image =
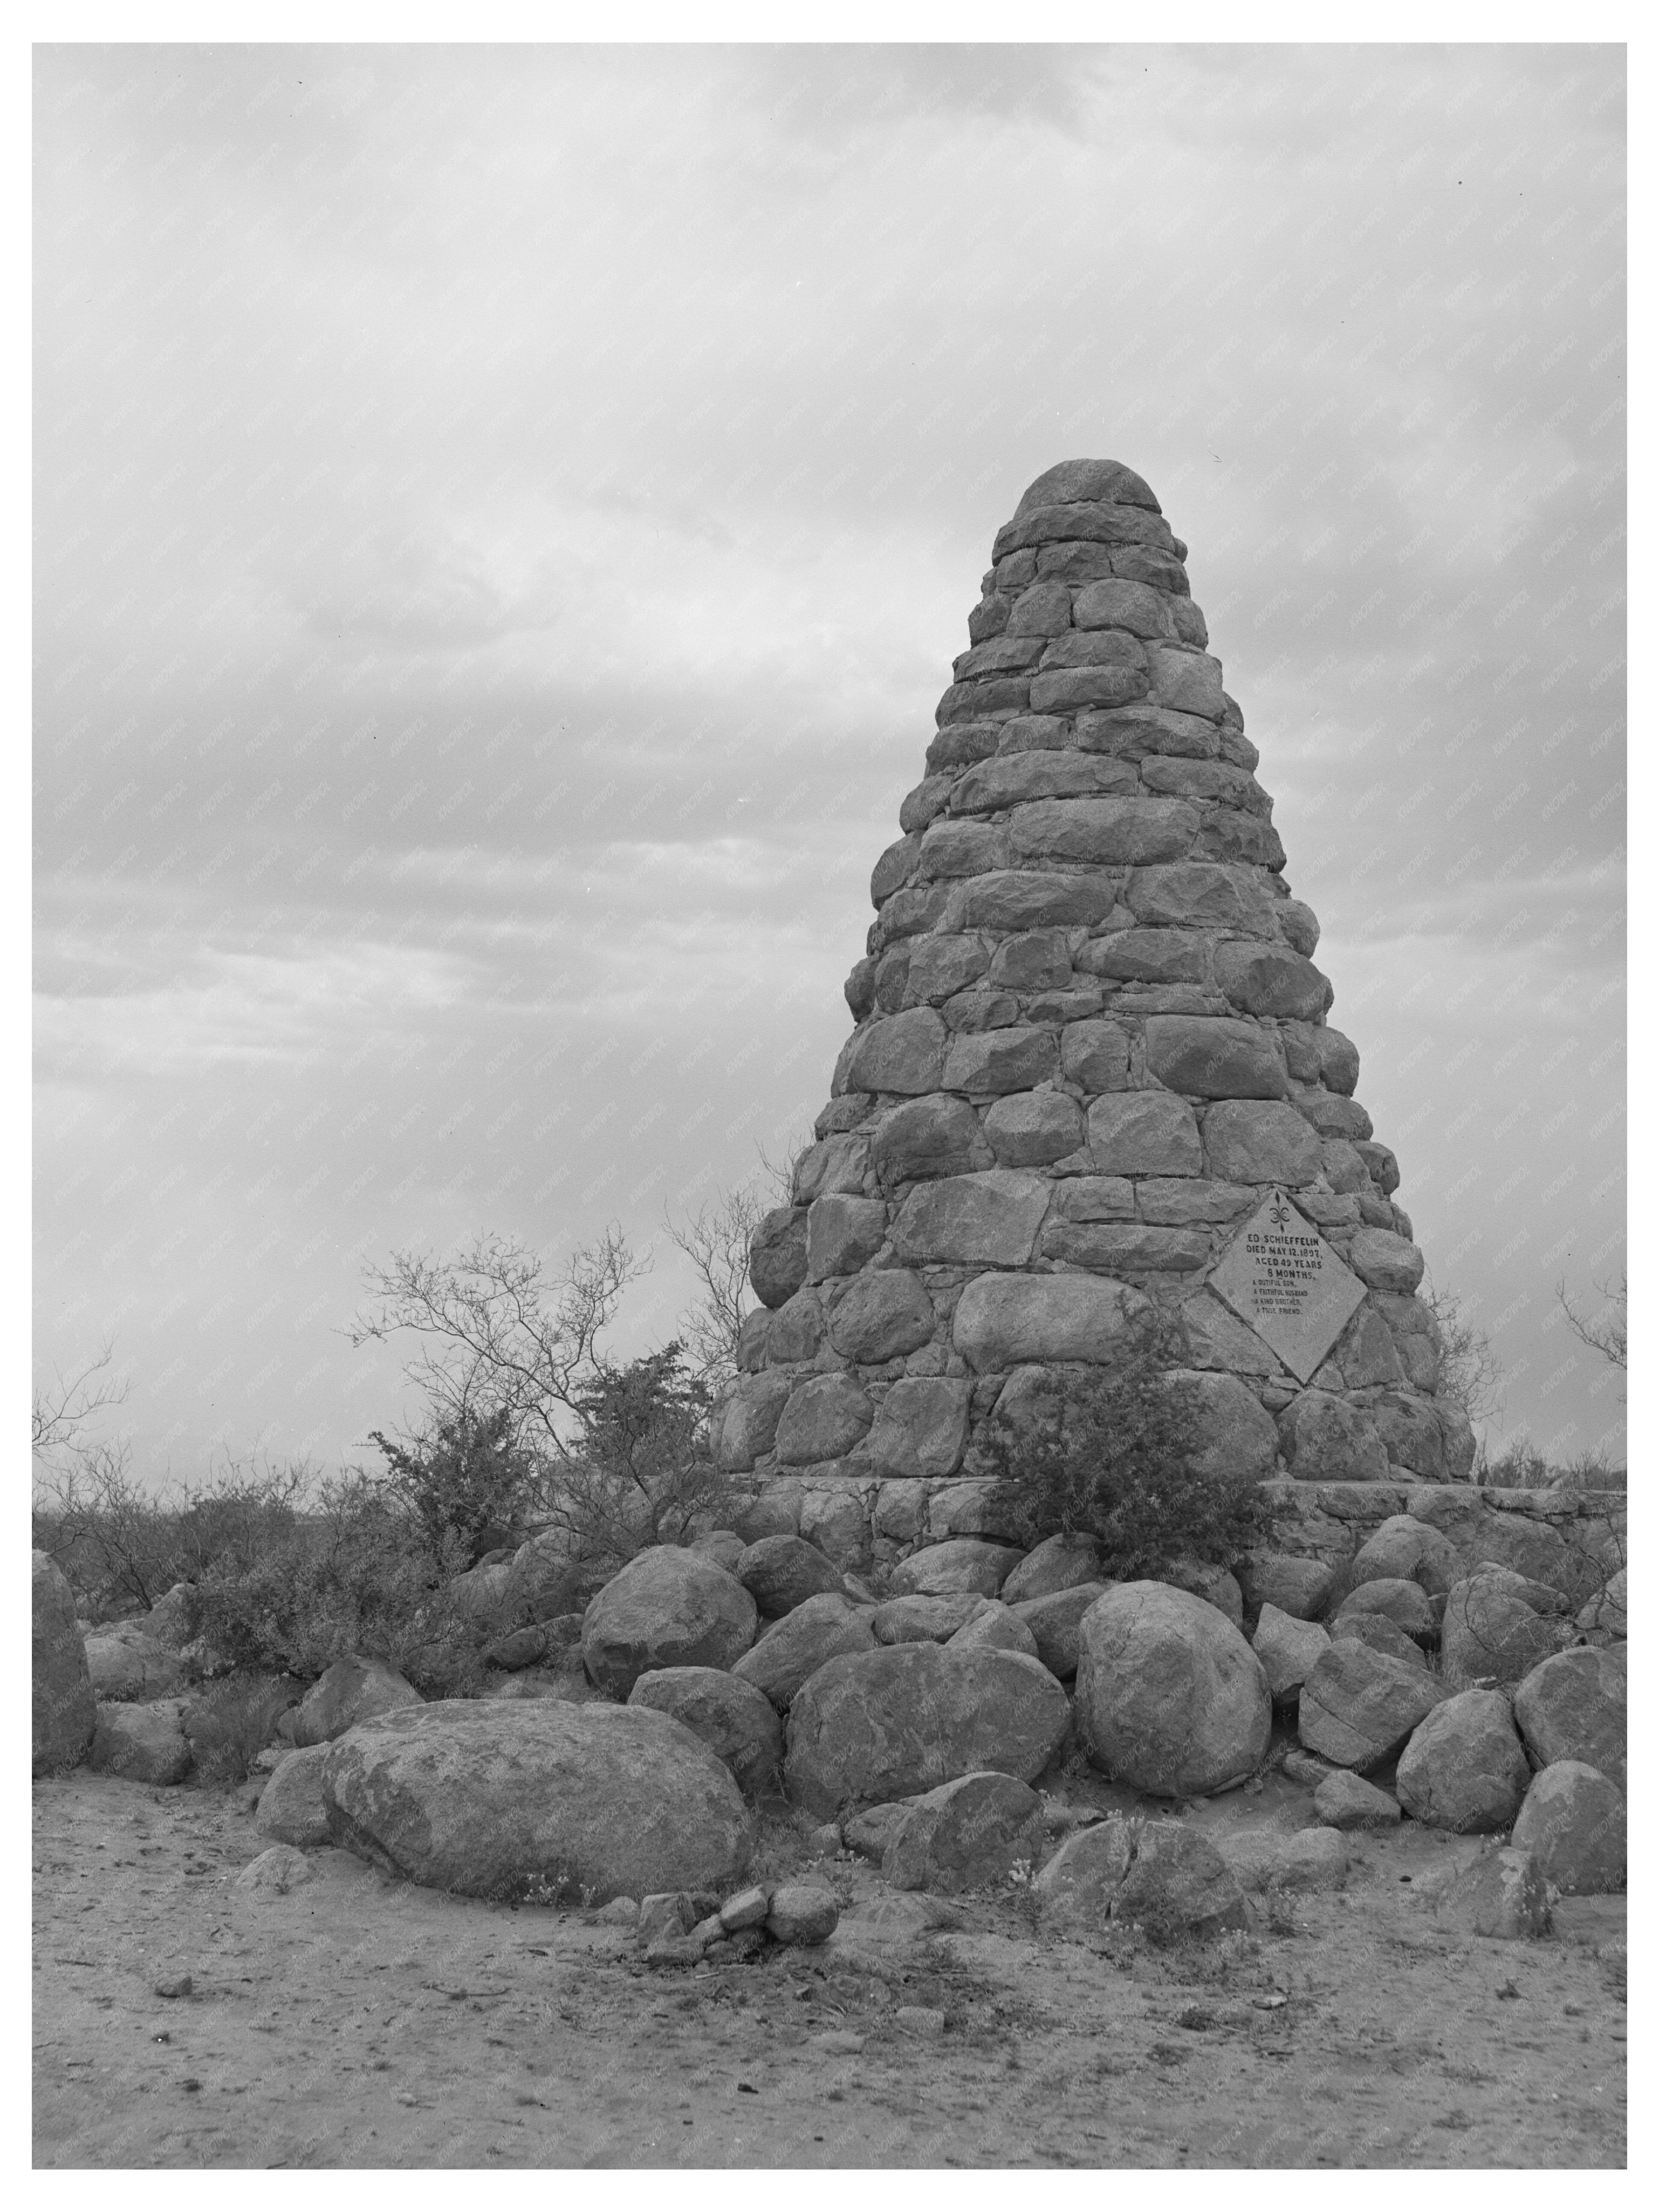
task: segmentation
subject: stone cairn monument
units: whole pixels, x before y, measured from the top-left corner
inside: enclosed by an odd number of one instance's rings
[[[919,782],[871,882],[878,917],[845,989],[855,1023],[787,1206],[764,1218],[750,1248],[757,1296],[714,1439],[722,1467],[754,1482],[754,1528],[798,1529],[850,1567],[987,1527],[974,1439],[994,1411],[1018,1422],[1075,1366],[1111,1362],[1150,1301],[1179,1326],[1200,1466],[1325,1480],[1462,1481],[1475,1446],[1462,1411],[1437,1392],[1437,1346],[1395,1163],[1357,1097],[1358,1051],[1327,1019],[1333,988],[1313,960],[1318,923],[1285,882],[1285,857],[1237,704],[1227,695],[1174,537],[1146,483],[1115,461],[1062,462],[1037,478],[1000,532]]]

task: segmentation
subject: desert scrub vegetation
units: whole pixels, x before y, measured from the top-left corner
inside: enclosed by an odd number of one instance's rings
[[[1189,1385],[1173,1373],[1181,1352],[1170,1324],[1154,1313],[1137,1321],[1126,1353],[1113,1366],[1066,1377],[1050,1401],[1034,1406],[1022,1420],[993,1418],[980,1442],[980,1470],[994,1479],[988,1500],[988,1526],[1029,1547],[1053,1534],[1088,1535],[1097,1540],[1105,1570],[1117,1579],[1155,1578],[1181,1563],[1227,1566],[1272,1534],[1276,1517],[1270,1500],[1252,1476],[1206,1475],[1189,1463]]]

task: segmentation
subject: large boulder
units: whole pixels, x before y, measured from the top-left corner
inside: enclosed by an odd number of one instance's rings
[[[1431,1662],[1424,1650],[1382,1612],[1346,1613],[1339,1626],[1334,1624],[1329,1632],[1332,1639],[1355,1639],[1385,1656],[1427,1671]]]
[[[1019,1548],[976,1537],[958,1537],[923,1547],[899,1563],[890,1579],[899,1593],[927,1595],[971,1594],[989,1597],[997,1595],[1010,1571],[1024,1557]]]
[[[985,1771],[957,1778],[917,1797],[907,1808],[884,1853],[882,1876],[892,1888],[952,1893],[1001,1880],[1017,1863],[1036,1863],[1045,1836],[1042,1801],[1027,1784],[1004,1772]]]
[[[1498,1691],[1472,1690],[1450,1697],[1426,1716],[1413,1732],[1398,1763],[1395,1788],[1403,1809],[1425,1824],[1463,1834],[1509,1828],[1526,1793],[1531,1773],[1505,1696]]]
[[[139,1705],[113,1703],[99,1705],[88,1763],[93,1771],[143,1784],[167,1787],[183,1782],[192,1770],[192,1753],[182,1724],[185,1700],[174,1698]]]
[[[1078,1670],[1080,1654],[1081,1621],[1096,1601],[1115,1585],[1101,1581],[1090,1581],[1027,1600],[1011,1607],[1015,1618],[1034,1638],[1038,1657],[1060,1680],[1070,1679]]]
[[[1177,1821],[1153,1820],[1140,1831],[1129,1872],[1113,1896],[1109,1914],[1114,1923],[1139,1926],[1153,1942],[1168,1943],[1186,1936],[1210,1936],[1249,1926],[1248,1910],[1241,1886],[1212,1842]]]
[[[787,1709],[805,1682],[828,1662],[838,1656],[868,1650],[875,1646],[872,1608],[856,1607],[845,1596],[827,1593],[809,1598],[771,1627],[736,1662],[732,1671],[738,1680],[759,1690],[779,1712]]]
[[[1296,1698],[1306,1677],[1330,1644],[1331,1638],[1317,1622],[1295,1619],[1270,1603],[1262,1605],[1251,1644],[1264,1669],[1271,1695],[1276,1703],[1287,1703]]]
[[[1012,1651],[946,1649],[931,1642],[884,1647],[831,1659],[802,1687],[790,1711],[786,1768],[788,1795],[822,1820],[848,1808],[915,1796],[968,1774],[994,1770],[1033,1783],[1065,1739],[1071,1717],[1065,1692],[1040,1662]]]
[[[1297,1732],[1303,1746],[1334,1764],[1362,1771],[1381,1763],[1401,1748],[1415,1729],[1441,1699],[1442,1691],[1425,1668],[1386,1656],[1354,1639],[1343,1638],[1322,1656],[1300,1686]]]
[[[1013,1606],[1102,1579],[1098,1548],[1094,1539],[1085,1534],[1058,1534],[1046,1538],[1014,1566],[1004,1581],[1000,1595],[1005,1603]]]
[[[610,1696],[624,1700],[641,1674],[669,1667],[704,1666],[729,1669],[753,1643],[757,1619],[756,1601],[742,1583],[707,1556],[678,1547],[660,1546],[640,1553],[592,1599],[585,1613],[581,1644],[584,1664],[591,1679]]]
[[[1187,1591],[1216,1607],[1236,1628],[1243,1629],[1244,1611],[1242,1588],[1231,1571],[1214,1564],[1194,1559],[1181,1559],[1167,1565],[1159,1578],[1171,1586]]]
[[[1612,1779],[1622,1791],[1626,1787],[1627,1646],[1571,1650],[1547,1658],[1522,1680],[1515,1695],[1515,1717],[1533,1763],[1541,1767],[1568,1759],[1589,1765]]]
[[[1387,1517],[1358,1549],[1351,1565],[1350,1581],[1356,1586],[1376,1580],[1398,1578],[1416,1581],[1429,1595],[1445,1595],[1463,1573],[1456,1548],[1441,1531],[1410,1515],[1401,1514]]]
[[[149,1636],[142,1622],[122,1623],[86,1635],[85,1644],[87,1664],[95,1697],[101,1702],[139,1702],[174,1694],[185,1686],[185,1668],[177,1650]]]
[[[1620,1565],[1584,1603],[1575,1618],[1578,1631],[1603,1641],[1623,1641],[1628,1635],[1627,1569]]]
[[[258,1800],[254,1816],[255,1829],[272,1844],[303,1849],[322,1846],[330,1840],[328,1805],[325,1791],[325,1771],[331,1747],[327,1742],[291,1752],[277,1765]]]
[[[406,1706],[422,1704],[421,1697],[397,1670],[383,1661],[354,1656],[336,1662],[306,1695],[295,1712],[290,1738],[297,1748],[332,1741],[360,1722]]]
[[[1156,1796],[1197,1796],[1251,1773],[1266,1754],[1271,1730],[1271,1698],[1265,1671],[1239,1632],[1213,1607],[1188,1593],[1154,1582],[1130,1582],[1112,1587],[1089,1608],[1080,1622],[1076,1701],[1079,1731],[1091,1758],[1115,1778]]]
[[[33,1773],[39,1774],[70,1767],[82,1760],[93,1739],[97,1720],[96,1704],[71,1587],[47,1553],[35,1549],[32,1559],[32,1730]]]
[[[565,1613],[581,1595],[579,1574],[569,1556],[568,1547],[561,1532],[549,1531],[528,1540],[514,1554],[501,1590],[500,1612],[502,1621],[521,1626],[542,1624]]]
[[[651,1671],[635,1680],[627,1703],[669,1714],[704,1742],[730,1771],[746,1797],[776,1790],[781,1781],[782,1730],[776,1711],[762,1690],[732,1674],[706,1667],[682,1667]]]
[[[1012,1608],[1000,1601],[986,1600],[981,1611],[946,1640],[951,1649],[984,1648],[1017,1650],[1039,1659],[1042,1656],[1036,1636]]]
[[[1343,1600],[1329,1626],[1333,1639],[1344,1634],[1346,1622],[1363,1614],[1381,1614],[1418,1644],[1430,1646],[1438,1640],[1438,1626],[1428,1596],[1418,1582],[1401,1577],[1376,1577],[1358,1586]]]
[[[604,1904],[614,1899],[682,1890],[726,1893],[738,1884],[753,1851],[753,1824],[733,1777],[712,1751],[677,1720],[645,1706],[455,1700],[388,1713],[358,1725],[331,1747],[324,1772],[332,1839],[389,1871],[426,1886],[497,1900]]]
[[[796,1534],[782,1534],[766,1537],[747,1547],[731,1571],[755,1600],[760,1616],[768,1620],[778,1620],[814,1595],[842,1592],[842,1576],[820,1549]]]
[[[1626,1884],[1626,1810],[1624,1795],[1607,1777],[1582,1761],[1565,1759],[1546,1767],[1533,1778],[1514,1826],[1511,1843],[1533,1855],[1547,1880],[1564,1893],[1599,1894],[1623,1892]]]
[[[1510,1585],[1518,1578],[1489,1571],[1455,1582],[1448,1595],[1441,1628],[1442,1670],[1449,1686],[1462,1687],[1485,1682],[1515,1683],[1560,1647],[1563,1633],[1552,1620],[1542,1618]]]

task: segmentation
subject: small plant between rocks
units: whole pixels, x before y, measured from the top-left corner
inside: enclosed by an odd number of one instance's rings
[[[1156,1578],[1181,1562],[1230,1567],[1245,1551],[1270,1539],[1277,1519],[1270,1498],[1250,1474],[1203,1473],[1193,1465],[1191,1390],[1176,1372],[1182,1351],[1172,1324],[1155,1313],[1136,1321],[1125,1354],[1110,1368],[1065,1378],[1048,1406],[1018,1425],[999,1415],[988,1425],[981,1439],[982,1467],[995,1484],[988,1499],[988,1524],[1030,1547],[1053,1535],[1093,1537],[1105,1571],[1117,1580]]]

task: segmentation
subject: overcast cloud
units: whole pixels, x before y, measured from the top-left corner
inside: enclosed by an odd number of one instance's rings
[[[921,758],[995,530],[1041,469],[1078,453],[1123,459],[1160,495],[1275,800],[1291,884],[1324,925],[1320,957],[1433,1277],[1490,1327],[1508,1372],[1501,1428],[1568,1450],[1622,1443],[1622,1403],[1554,1305],[1624,1264],[1624,60],[1616,48],[439,49],[44,48],[37,61],[37,1369],[116,1340],[137,1465],[195,1474],[215,1449],[349,1457],[404,1405],[394,1358],[345,1346],[363,1260],[492,1227],[557,1254],[616,1217],[659,1261],[625,1311],[620,1350],[661,1340],[690,1289],[659,1218],[742,1178],[810,1124],[850,1023],[840,990],[871,918],[866,882]]]

